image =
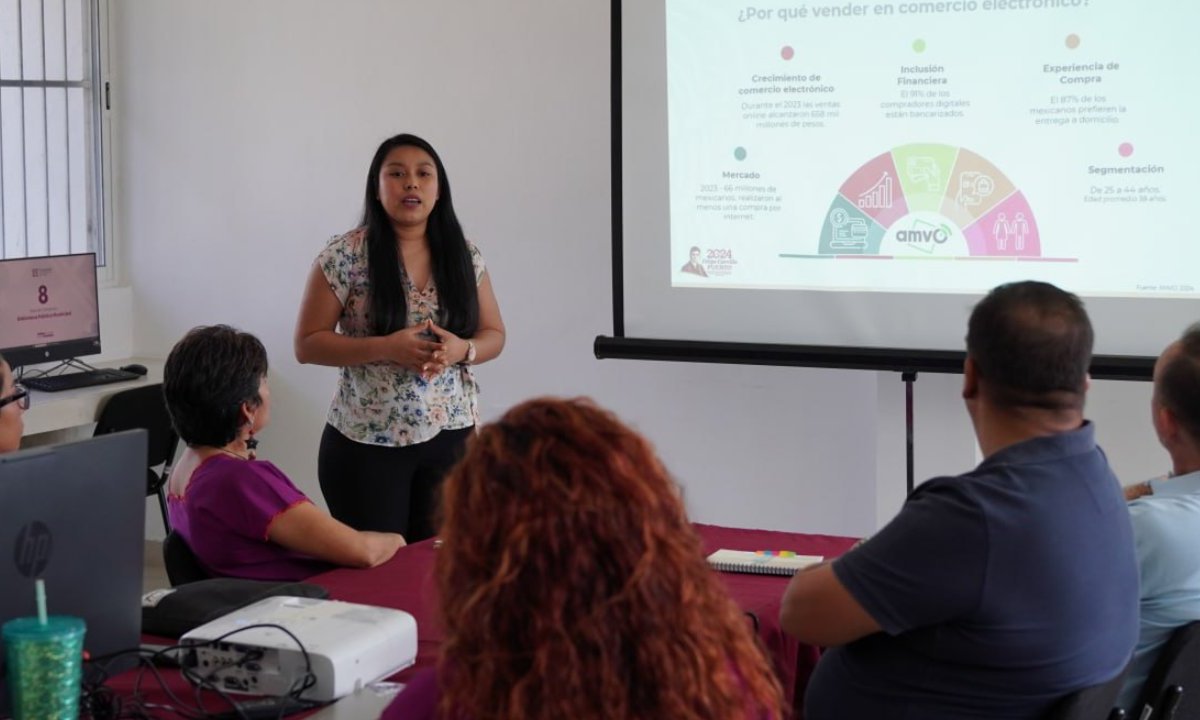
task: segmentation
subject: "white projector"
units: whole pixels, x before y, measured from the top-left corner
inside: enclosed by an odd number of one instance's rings
[[[309,667],[315,681],[299,697],[322,702],[332,701],[414,664],[417,652],[417,626],[411,614],[398,610],[322,599],[276,596],[249,605],[189,631],[180,638],[180,645],[191,646],[181,652],[181,664],[198,676],[227,692],[274,696],[290,694],[304,685]],[[278,628],[265,625],[284,627],[294,638]]]

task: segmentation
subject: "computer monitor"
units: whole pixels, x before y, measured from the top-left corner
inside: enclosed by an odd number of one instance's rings
[[[146,431],[134,430],[69,443],[0,454],[0,621],[37,615],[35,581],[39,577],[45,581],[49,614],[81,616],[87,624],[83,648],[93,657],[138,646],[140,637],[147,447]],[[0,717],[4,717],[8,703],[6,662],[0,651]]]
[[[0,354],[13,366],[55,361],[96,354],[101,350],[96,266],[94,253],[0,260]]]

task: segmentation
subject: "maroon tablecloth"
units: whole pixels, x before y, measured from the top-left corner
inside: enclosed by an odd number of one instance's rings
[[[721,573],[731,596],[740,607],[757,616],[759,637],[772,658],[784,689],[786,699],[794,705],[794,720],[803,720],[803,699],[808,680],[819,657],[819,648],[804,644],[784,634],[778,622],[782,596],[790,578],[764,575]],[[696,524],[704,542],[706,554],[720,548],[742,550],[788,550],[807,555],[821,555],[828,559],[841,555],[856,542],[856,538],[822,535],[812,535],[758,530],[738,529]]]
[[[401,548],[392,559],[378,567],[366,570],[339,569],[313,577],[307,581],[326,587],[332,599],[399,609],[410,613],[417,620],[419,640],[416,665],[388,679],[403,681],[417,670],[435,663],[444,634],[436,619],[436,592],[433,576],[434,559],[437,553],[432,540]],[[734,601],[755,619],[760,637],[778,672],[787,697],[794,705],[800,719],[804,691],[819,654],[819,649],[801,643],[783,633],[778,623],[780,601],[789,578],[776,576],[722,573],[722,577]],[[837,557],[853,545],[855,538],[730,528],[696,524],[708,553],[720,548],[742,550],[790,550],[801,554]],[[178,690],[187,688],[187,682],[171,671],[166,674],[171,686]],[[132,680],[122,675],[109,683],[117,692],[130,687]],[[163,696],[154,690],[148,690],[152,699],[161,700]]]

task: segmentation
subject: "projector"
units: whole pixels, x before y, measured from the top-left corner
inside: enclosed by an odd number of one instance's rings
[[[417,651],[417,626],[412,615],[398,610],[330,600],[277,596],[254,603],[196,628],[181,637],[180,661],[194,683],[203,679],[226,692],[273,696],[288,695],[303,686],[309,668],[316,681],[298,697],[323,703],[334,700],[413,665]]]

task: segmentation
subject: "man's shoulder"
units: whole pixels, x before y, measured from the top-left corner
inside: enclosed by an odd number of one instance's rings
[[[1038,487],[1044,486],[1047,479],[1084,478],[1086,485],[1117,485],[1117,480],[1102,449],[1095,442],[1091,422],[1077,429],[1048,435],[1033,436],[1012,444],[990,455],[973,470],[963,475],[992,483],[1026,485],[1037,482]]]
[[[979,466],[958,475],[934,477],[921,484],[910,498],[910,502],[937,503],[947,511],[970,512],[982,517],[997,515],[1020,517],[1038,508],[1057,508],[1056,496],[1064,492],[1062,486],[1072,483],[1046,482],[1053,477],[1067,477],[1077,474],[1064,467],[1061,471],[1043,464],[1031,466],[1019,463],[985,462]],[[1057,516],[1060,512],[1056,509],[1052,513]]]
[[[1173,526],[1177,523],[1184,522],[1200,526],[1200,494],[1191,493],[1189,494],[1161,495],[1147,495],[1132,501],[1128,505],[1131,519],[1135,532],[1140,533],[1153,532],[1157,529]]]
[[[956,475],[935,476],[921,483],[914,491],[909,499],[931,499],[946,500],[955,499],[960,501],[968,499],[978,501],[979,497],[994,473],[983,471],[978,468]]]
[[[1200,471],[1195,471],[1184,474],[1160,477],[1151,479],[1148,483],[1152,490],[1152,495],[1156,497],[1177,495],[1200,494]]]
[[[986,512],[988,502],[980,479],[969,473],[955,476],[939,476],[928,479],[915,488],[906,501],[899,514],[921,522],[927,522],[932,517],[947,518],[953,516],[972,522],[982,519]]]

